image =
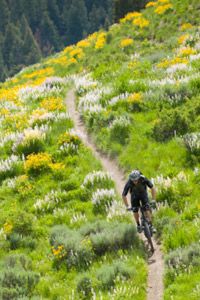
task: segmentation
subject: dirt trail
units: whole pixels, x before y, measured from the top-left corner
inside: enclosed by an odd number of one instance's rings
[[[74,128],[82,137],[83,142],[92,150],[96,158],[100,160],[104,169],[111,174],[112,177],[115,182],[117,191],[121,195],[125,182],[125,180],[123,172],[117,166],[116,162],[103,155],[99,152],[94,144],[91,140],[87,133],[79,113],[76,109],[75,102],[75,95],[73,90],[70,90],[67,95],[66,99],[66,103],[69,114],[71,118],[74,122]],[[162,253],[158,244],[154,240],[154,245],[156,250],[152,257],[148,260],[148,279],[147,296],[147,300],[159,300],[163,299],[163,279],[164,265],[163,260]]]

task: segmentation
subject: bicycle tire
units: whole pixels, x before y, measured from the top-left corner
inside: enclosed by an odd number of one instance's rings
[[[152,252],[154,252],[154,248],[152,240],[151,236],[152,238],[151,230],[150,230],[148,222],[144,221],[144,225],[143,223],[144,229],[144,234],[147,239],[147,240]]]

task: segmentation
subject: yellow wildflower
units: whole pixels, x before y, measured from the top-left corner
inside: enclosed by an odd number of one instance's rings
[[[128,68],[131,69],[136,67],[139,63],[138,61],[130,61],[128,64]]]
[[[86,39],[85,40],[81,40],[81,41],[77,43],[77,47],[79,47],[86,48],[90,46],[90,42]]]
[[[157,65],[158,68],[166,68],[172,65],[177,64],[188,64],[189,60],[184,57],[177,57],[179,56],[176,57],[172,59],[165,59],[163,60],[159,63]]]
[[[124,23],[128,21],[131,21],[135,18],[141,17],[142,15],[142,13],[138,12],[131,12],[127,14],[126,14],[124,18],[120,19],[120,23]]]
[[[169,0],[159,0],[156,2],[164,4],[166,3],[169,3],[171,1]]]
[[[65,256],[65,250],[63,245],[58,246],[56,249],[53,245],[52,249],[51,247],[53,255],[57,258],[61,258]]]
[[[124,48],[129,46],[133,44],[133,39],[129,38],[127,38],[122,40],[121,39],[120,46],[122,48]]]
[[[50,168],[50,164],[52,164],[52,160],[50,155],[47,153],[42,153],[34,154],[35,153],[28,155],[26,160],[24,163],[24,167],[25,171],[29,173],[30,172],[40,171],[44,169],[48,169]]]
[[[141,28],[148,27],[149,25],[149,21],[146,19],[142,17],[140,17],[135,19],[134,19],[132,23],[135,25],[140,27]]]
[[[71,45],[69,46],[68,46],[62,51],[63,53],[67,53],[71,52],[74,48],[75,47]]]
[[[3,116],[11,114],[9,113],[11,112],[7,109],[3,107],[2,109],[1,107],[0,113],[0,117],[2,115]]]
[[[98,33],[96,32],[92,33],[94,34],[89,35],[87,39],[88,39],[89,42],[92,42],[96,40],[98,35]]]
[[[6,222],[3,226],[3,231],[4,229],[5,234],[10,234],[12,232],[13,226],[12,224]]]
[[[82,58],[84,55],[83,50],[80,48],[76,48],[72,50],[72,52],[71,50],[69,54],[71,58],[72,58],[72,57],[77,59],[78,58]]]
[[[185,23],[181,25],[180,29],[181,31],[185,31],[185,30],[193,28],[193,25],[190,23]]]
[[[142,102],[142,95],[139,91],[138,93],[134,93],[129,96],[128,99],[128,103],[135,103]]]
[[[186,57],[191,55],[196,54],[196,50],[190,47],[185,47],[181,49],[180,48],[178,55],[181,56]]]
[[[78,63],[77,58],[76,60],[73,56],[72,58],[70,58],[68,62],[70,63],[68,64],[74,64]]]
[[[40,103],[40,107],[46,110],[47,111],[53,111],[60,110],[64,110],[64,106],[61,98],[57,97],[49,97],[45,99]],[[38,109],[34,111],[33,110],[33,114],[38,114],[36,115],[40,114],[45,113]]]
[[[23,74],[23,76],[22,77],[26,79],[31,79],[37,77],[37,78],[43,76],[45,77],[50,76],[54,74],[54,69],[52,67],[48,67],[43,69],[37,70],[36,70],[28,74]]]
[[[155,2],[151,1],[147,3],[145,7],[148,8],[149,7],[153,7],[157,5],[157,2]]]
[[[161,5],[155,8],[155,13],[160,14],[164,14],[167,10],[172,8],[174,6],[170,3],[169,3],[165,5]]]
[[[178,39],[178,43],[181,44],[185,43],[185,41],[189,38],[189,34],[183,34],[185,35],[181,35]]]
[[[50,163],[49,166],[51,169],[56,171],[57,170],[61,170],[65,168],[65,165],[61,163]]]
[[[47,63],[53,65],[51,64],[55,64],[66,65],[68,61],[66,56],[64,55],[63,57],[63,55],[55,58],[51,58],[46,61]]]
[[[95,44],[95,49],[102,49],[104,46],[106,42],[106,33],[104,32],[102,32],[98,35],[97,40]]]

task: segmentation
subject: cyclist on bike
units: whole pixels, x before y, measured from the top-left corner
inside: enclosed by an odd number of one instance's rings
[[[131,206],[133,210],[134,216],[137,226],[137,230],[140,234],[142,231],[142,229],[140,224],[139,213],[138,213],[140,205],[140,200],[143,208],[152,230],[152,233],[156,231],[152,225],[152,217],[150,205],[147,191],[147,187],[151,189],[152,199],[156,200],[156,191],[154,187],[152,182],[144,176],[142,174],[139,170],[133,170],[129,176],[129,178],[126,184],[125,183],[124,189],[122,195],[123,200],[126,207],[129,208],[129,206],[127,196],[128,192],[130,192],[131,196]]]

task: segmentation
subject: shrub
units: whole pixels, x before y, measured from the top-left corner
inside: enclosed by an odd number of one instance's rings
[[[166,280],[168,284],[172,283],[177,275],[183,272],[191,272],[191,268],[196,268],[198,269],[200,265],[200,253],[199,244],[197,243],[193,243],[193,244],[187,247],[183,248],[179,248],[171,252],[167,255],[165,259],[165,263],[168,267],[168,269],[166,273]]]
[[[122,116],[117,118],[110,124],[109,129],[110,133],[110,137],[112,141],[117,141],[122,144],[124,144],[125,140],[129,137],[130,129],[130,122],[129,118]]]
[[[200,158],[200,132],[195,132],[197,133],[193,133],[189,134],[189,133],[184,135],[183,139],[186,146],[190,152]]]
[[[77,284],[77,290],[82,299],[91,299],[92,295],[92,283],[91,279],[85,276],[79,280]]]
[[[12,155],[5,160],[0,160],[0,182],[7,178],[8,177],[12,177],[18,174],[19,172],[19,157],[15,155]]]
[[[59,147],[59,151],[64,154],[70,154],[72,155],[77,153],[81,144],[81,141],[78,135],[72,133],[66,132],[60,136],[58,142]]]
[[[176,215],[175,211],[172,208],[168,207],[164,207],[160,209],[159,209],[154,216],[154,224],[157,230],[157,236],[159,237],[161,236],[163,232],[165,227],[169,224],[171,218],[175,217]]]
[[[69,191],[77,189],[80,185],[79,181],[77,179],[73,178],[74,179],[70,179],[65,181],[61,183],[61,189],[66,190],[64,191]]]
[[[102,171],[94,171],[90,173],[84,178],[83,187],[89,189],[90,191],[96,189],[97,187],[100,188],[110,188],[114,186],[114,183],[112,179],[110,174]]]
[[[56,267],[60,267],[58,266],[63,262],[66,266],[68,270],[74,267],[78,269],[86,269],[91,263],[93,259],[93,254],[90,241],[86,239],[83,239],[79,232],[71,230],[66,226],[62,225],[57,226],[53,227],[50,237],[50,243],[52,246],[52,251],[54,256],[55,262]]]
[[[91,234],[95,234],[100,232],[104,230],[105,230],[108,225],[108,223],[102,220],[99,220],[93,223],[88,223],[82,226],[79,231],[81,235],[86,236],[90,236]]]
[[[114,189],[97,189],[92,195],[92,202],[94,206],[93,209],[94,213],[97,214],[99,213],[102,214],[106,212],[106,208],[112,203],[112,201],[116,199],[116,195]]]
[[[190,88],[193,92],[193,94],[198,95],[200,90],[200,77],[199,77],[192,79],[189,83],[189,90]]]
[[[25,171],[29,174],[33,175],[37,175],[39,173],[50,169],[50,165],[52,162],[51,156],[47,153],[39,153],[37,154],[32,154],[28,155],[26,160],[24,164]]]
[[[14,299],[19,298],[23,296],[31,296],[35,286],[39,281],[39,274],[33,272],[31,266],[31,262],[25,255],[10,255],[4,264],[3,270],[1,271],[0,284],[1,289],[0,290],[1,299]]]
[[[187,116],[182,112],[176,109],[172,110],[164,111],[161,116],[159,120],[155,125],[153,129],[153,135],[157,141],[165,141],[171,138],[175,135],[182,135],[186,132],[188,131],[189,126],[190,122]]]
[[[138,239],[136,234],[135,227],[131,224],[122,223],[120,224],[114,222],[110,224],[108,223],[107,227],[103,230],[96,234],[91,234],[90,237],[92,245],[92,247],[94,251],[97,255],[102,255],[106,253],[104,252],[111,251],[116,251],[119,249],[127,249],[132,247],[138,245]]]
[[[178,217],[170,220],[168,226],[167,224],[164,230],[164,234],[163,234],[165,238],[163,242],[164,247],[167,251],[172,250],[173,250],[179,247],[183,247],[189,245],[193,242],[197,241],[199,237],[198,228],[190,223],[191,222],[185,222],[181,221]]]
[[[114,281],[117,275],[117,274],[116,270],[114,266],[103,266],[99,271],[98,269],[97,276],[98,280],[100,281],[100,285],[101,289],[108,290],[112,288],[114,286],[115,282],[116,281]]]
[[[42,152],[41,153],[33,154],[28,155],[25,162],[24,163],[24,168],[27,173],[31,175],[37,175],[41,173],[46,171],[51,170],[54,172],[61,170],[65,167],[64,166],[62,163],[53,163],[51,156],[48,153]]]
[[[101,289],[106,290],[110,290],[115,284],[116,279],[117,277],[120,281],[129,279],[131,276],[135,271],[135,270],[128,267],[123,263],[118,261],[111,265],[106,265],[101,267],[97,272],[97,279],[98,279],[100,283],[99,285]]]
[[[33,139],[29,140],[26,140],[21,144],[18,145],[16,149],[16,150],[20,155],[24,154],[26,156],[32,153],[38,153],[43,151],[44,149],[44,142],[42,140],[38,139]]]

